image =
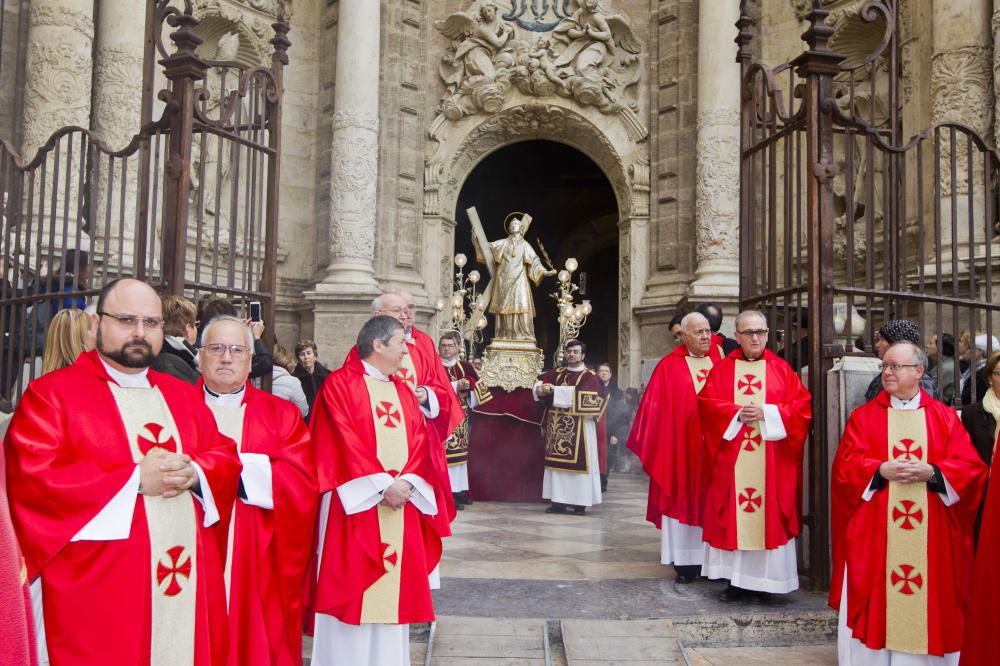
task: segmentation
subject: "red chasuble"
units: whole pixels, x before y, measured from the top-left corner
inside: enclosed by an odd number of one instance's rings
[[[23,557],[17,543],[10,517],[7,501],[5,475],[0,474],[0,645],[3,651],[4,661],[12,666],[34,666],[37,662],[37,652],[34,639],[33,619],[27,573]],[[4,454],[0,447],[0,468],[3,467]],[[5,431],[7,423],[3,423],[0,429]]]
[[[235,501],[231,532],[229,574],[230,665],[300,665],[302,657],[302,589],[311,551],[318,498],[314,454],[309,431],[296,405],[257,389],[247,383],[242,407],[222,407],[242,416],[241,431],[233,434],[225,430],[221,418],[219,425],[225,434],[240,437],[239,452],[267,455],[270,460],[273,510],[251,505],[241,500]],[[203,381],[199,379],[198,388],[202,389]]]
[[[767,349],[758,361],[747,361],[741,350],[736,350],[713,367],[706,384],[698,396],[700,420],[705,439],[707,487],[702,522],[704,541],[721,550],[771,550],[783,545],[800,533],[801,523],[802,466],[804,443],[811,417],[810,395],[789,365]],[[788,436],[783,440],[763,442],[758,424],[743,425],[734,439],[726,441],[723,436],[734,416],[750,401],[758,405],[776,405]]]
[[[720,360],[719,349],[713,345],[703,359],[691,355],[682,343],[657,364],[643,395],[629,437],[628,446],[640,459],[650,479],[646,519],[660,529],[663,514],[686,525],[701,526],[701,513],[704,501],[705,483],[703,461],[704,441],[699,417],[697,395],[705,385],[712,365]]]
[[[435,393],[439,407],[439,414],[435,419],[428,419],[428,436],[437,445],[431,453],[431,463],[440,484],[445,493],[444,512],[450,522],[455,519],[456,513],[447,468],[445,441],[464,419],[464,413],[432,339],[414,326],[411,339],[407,341],[408,353],[404,360],[402,368],[395,374],[414,391],[420,385]],[[352,347],[345,362],[360,361],[355,347]]]
[[[466,378],[470,384],[469,392],[464,398],[460,397],[459,401],[463,410],[463,420],[453,432],[451,437],[446,443],[446,454],[448,466],[454,466],[468,463],[469,429],[469,419],[470,409],[468,396],[474,391],[479,378],[477,373],[471,364],[460,359],[450,366],[446,366],[449,379],[453,382]]]
[[[940,656],[961,650],[964,613],[968,597],[972,555],[973,525],[987,472],[954,410],[937,401],[921,389],[920,408],[913,410],[892,410],[887,392],[853,412],[838,448],[831,476],[833,556],[833,573],[829,601],[834,609],[840,606],[845,565],[847,569],[847,624],[855,638],[870,648]],[[947,507],[938,493],[928,490],[927,485],[890,482],[867,502],[862,499],[882,461],[904,459],[934,463],[960,498],[957,503]]]
[[[229,515],[236,494],[240,467],[233,441],[220,435],[202,395],[189,384],[150,369],[148,379],[154,389],[120,389],[106,372],[95,351],[83,353],[73,365],[36,379],[24,394],[6,436],[8,490],[14,524],[31,579],[41,575],[48,651],[53,664],[129,664],[170,663],[169,651],[176,656],[184,647],[183,636],[193,633],[193,664],[225,664],[227,643],[226,604],[223,571]],[[128,538],[108,541],[71,541],[123,488],[135,469],[134,451],[146,451],[155,446],[189,454],[206,475],[222,520],[205,529],[202,506],[189,492],[171,500],[137,495]],[[160,395],[169,413],[159,422],[146,423],[136,441],[128,441],[137,414],[120,411],[118,392]],[[147,516],[162,515],[164,505],[192,513],[190,547],[173,546],[160,552],[151,552],[167,523],[147,522]],[[193,626],[158,627],[156,619],[174,600],[189,597],[194,586]]]
[[[960,666],[994,666],[1000,653],[1000,483],[995,480],[988,486],[973,574],[971,595],[966,614],[966,621]],[[995,446],[991,470],[998,470],[999,448]]]
[[[441,559],[441,538],[448,534],[448,520],[441,510],[451,488],[441,485],[431,459],[444,451],[429,439],[428,429],[412,391],[397,376],[384,383],[368,376],[356,354],[325,380],[310,422],[315,449],[320,493],[333,492],[325,533],[314,603],[315,612],[330,615],[348,624],[373,623],[402,624],[434,620],[428,576]],[[430,517],[409,503],[400,511],[378,506],[347,516],[336,489],[352,480],[384,472],[396,478],[404,474],[417,474],[434,488],[438,514]],[[393,458],[402,463],[399,467],[385,467],[382,461]],[[394,451],[387,451],[387,444],[402,442]]]

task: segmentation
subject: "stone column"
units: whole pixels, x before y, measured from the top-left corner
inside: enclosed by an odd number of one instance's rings
[[[98,17],[94,69],[94,93],[93,130],[114,150],[123,148],[139,130],[143,68],[145,23],[144,5],[131,0],[102,0]]]
[[[380,35],[380,2],[371,0],[340,0],[337,34],[329,212],[329,262],[319,282],[305,296],[312,308],[312,326],[322,359],[334,362],[344,357],[353,344],[359,329],[369,317],[371,299],[381,291],[375,278],[374,261],[375,257],[379,131]]]
[[[378,168],[380,52],[380,3],[369,0],[340,0],[337,35],[330,199],[330,262],[323,284],[337,293],[366,293],[378,289],[374,276],[374,261],[376,214],[376,193]]]
[[[988,138],[992,129],[994,105],[993,93],[992,44],[990,32],[991,4],[975,0],[933,0],[933,37],[932,76],[933,121],[958,121],[969,126],[983,137]],[[941,169],[941,194],[942,252],[949,261],[952,255],[951,219],[954,196],[957,200],[958,235],[955,239],[959,257],[969,258],[969,217],[974,217],[974,242],[978,245],[985,241],[985,215],[986,193],[984,189],[981,153],[973,147],[974,168],[973,172],[974,206],[971,212],[968,205],[967,144],[960,133],[956,139],[956,174],[953,180],[950,174],[950,139],[947,132],[942,132]]]
[[[33,0],[29,9],[25,84],[22,153],[27,157],[32,157],[37,149],[46,142],[58,128],[69,125],[89,127],[91,106],[92,46],[94,31],[93,0]]]
[[[146,14],[142,5],[132,0],[103,0],[98,11],[96,37],[92,130],[113,150],[123,149],[140,130],[141,114],[145,26]],[[110,203],[110,234],[103,239],[109,204],[107,196],[96,197],[94,233],[101,236],[95,251],[102,260],[106,243],[110,265],[117,265],[120,238],[123,250],[121,260],[125,271],[133,269],[134,224],[138,186],[138,159],[130,158],[125,182],[117,165],[109,172],[108,160],[101,160],[97,163],[99,191],[105,194],[110,186],[116,194],[126,189],[124,200],[115,195]]]
[[[688,294],[694,302],[712,300],[723,306],[734,307],[739,295],[739,258],[740,68],[735,59],[736,20],[739,16],[739,0],[715,0],[699,3],[698,46],[696,216],[697,250],[697,270]]]

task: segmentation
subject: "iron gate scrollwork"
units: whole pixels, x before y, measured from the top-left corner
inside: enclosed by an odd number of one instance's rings
[[[68,126],[57,131],[28,162],[6,141],[0,142],[0,193],[4,271],[0,292],[0,328],[5,335],[0,366],[0,393],[16,400],[29,380],[37,376],[47,320],[60,308],[84,306],[109,281],[129,275],[148,282],[161,292],[197,298],[210,295],[228,298],[238,303],[260,300],[265,320],[274,328],[283,77],[289,44],[284,2],[278,2],[269,66],[255,66],[234,60],[205,60],[194,52],[201,42],[191,0],[148,0],[144,76],[135,93],[143,96],[141,129],[124,149],[113,151],[89,129]],[[153,120],[157,60],[167,83],[158,93],[161,115]],[[273,330],[266,331],[268,341],[273,343]]]
[[[874,354],[875,332],[884,320],[906,318],[919,322],[923,337],[951,335],[956,351],[963,333],[993,335],[1000,323],[1000,306],[994,297],[998,274],[997,203],[1000,163],[996,151],[970,127],[954,122],[939,122],[905,139],[901,90],[902,66],[897,0],[868,0],[832,20],[820,0],[814,0],[806,16],[805,51],[792,61],[773,68],[754,61],[754,20],[744,0],[737,26],[738,61],[742,67],[741,156],[741,307],[763,309],[772,327],[785,333],[781,342],[772,336],[771,343],[798,369],[804,369],[813,399],[813,424],[808,446],[807,573],[814,587],[825,587],[829,580],[829,468],[840,434],[839,414],[832,411],[835,387],[827,380],[839,358]],[[944,344],[939,344],[931,372],[948,403],[961,407],[959,361],[945,365]],[[975,371],[968,380],[974,401],[977,380]]]

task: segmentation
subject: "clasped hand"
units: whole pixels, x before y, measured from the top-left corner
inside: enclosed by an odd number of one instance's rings
[[[394,483],[383,491],[383,500],[379,503],[396,510],[403,508],[409,502],[414,489],[412,485],[408,481],[401,479],[397,479]]]
[[[185,454],[171,453],[160,448],[154,448],[139,462],[141,489],[142,494],[149,496],[162,496],[166,498],[175,497],[195,486],[198,481],[198,477],[191,461],[191,457]]]
[[[753,404],[745,405],[740,411],[738,421],[745,424],[764,420],[764,412],[762,406],[758,406]]]
[[[882,477],[890,481],[894,481],[902,483],[925,483],[931,480],[934,473],[934,469],[930,464],[918,461],[897,460],[880,463],[879,472]]]

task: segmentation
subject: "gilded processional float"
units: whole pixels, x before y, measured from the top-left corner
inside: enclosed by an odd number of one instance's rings
[[[536,312],[532,288],[540,286],[545,278],[557,277],[557,288],[550,295],[558,304],[559,343],[550,356],[555,366],[562,362],[563,343],[577,337],[591,311],[590,301],[574,302],[579,287],[571,281],[579,263],[573,257],[566,260],[564,269],[556,269],[539,239],[538,253],[526,237],[533,221],[528,213],[510,213],[503,224],[507,237],[489,241],[474,207],[467,210],[478,261],[486,267],[490,279],[480,290],[481,273],[475,269],[464,272],[469,259],[460,253],[455,258],[455,285],[450,302],[438,301],[439,312],[450,306],[450,320],[444,321],[440,332],[457,331],[464,338],[466,358],[475,356],[491,315],[496,333],[483,352],[479,379],[475,386],[469,447],[469,477],[476,499],[523,501],[540,499],[546,444],[541,432],[544,405],[533,398],[532,389],[545,364],[545,352],[537,346],[534,321]]]

